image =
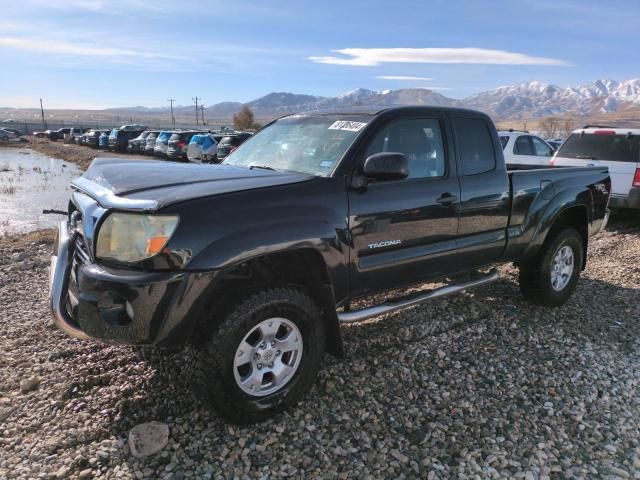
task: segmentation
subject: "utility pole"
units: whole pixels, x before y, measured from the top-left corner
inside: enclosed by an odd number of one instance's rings
[[[196,122],[197,125],[199,125],[199,119],[198,104],[198,100],[201,100],[201,98],[196,96],[197,97],[192,97],[192,99],[195,103]]]
[[[200,110],[201,108],[201,113],[202,125],[206,125],[204,114],[205,106],[202,104],[201,103]]]
[[[175,119],[173,111],[173,102],[176,100],[172,98],[169,98],[171,99],[166,100],[170,102],[171,118],[172,126],[176,127],[175,126]]]
[[[41,113],[42,121],[44,129],[45,131],[47,128],[47,127],[44,115],[43,104],[41,97],[40,99]]]

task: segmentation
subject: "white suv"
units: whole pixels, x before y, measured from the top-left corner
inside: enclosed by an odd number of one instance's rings
[[[504,157],[508,168],[513,169],[530,169],[536,166],[543,166],[550,167],[550,160],[554,152],[554,148],[541,138],[526,131],[508,130],[498,132],[503,149]]]
[[[610,195],[609,206],[615,208],[629,208],[640,209],[640,129],[619,128],[594,126],[587,126],[582,129],[575,130],[564,143],[551,161],[553,166],[608,166],[612,182]]]

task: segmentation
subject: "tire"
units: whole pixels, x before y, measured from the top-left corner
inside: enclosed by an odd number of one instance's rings
[[[520,266],[519,279],[520,289],[525,299],[535,304],[546,306],[559,306],[565,303],[571,296],[577,285],[584,258],[584,247],[582,237],[578,231],[572,228],[568,228],[559,231],[547,240],[534,260]],[[570,253],[572,267],[569,274],[568,261],[569,255],[562,255]],[[553,270],[557,263],[561,268],[554,274]]]
[[[205,344],[195,350],[195,362],[192,374],[195,388],[207,405],[212,407],[227,421],[238,424],[248,424],[263,421],[296,404],[314,383],[321,363],[325,345],[325,333],[320,311],[311,298],[300,290],[289,288],[275,288],[260,292],[238,303],[227,315]],[[297,352],[278,350],[279,342],[263,342],[262,338],[269,338],[267,325],[275,319],[279,324],[289,335],[286,339],[296,344]],[[292,365],[298,364],[290,374],[281,374],[280,386],[274,373],[286,363]],[[298,338],[293,326],[299,331],[302,347],[291,339]],[[250,362],[237,367],[236,360],[243,362],[242,358],[250,358]],[[253,378],[256,394],[247,393]],[[241,386],[244,377],[248,380]],[[263,355],[256,361],[256,355]],[[256,383],[261,377],[263,383]]]

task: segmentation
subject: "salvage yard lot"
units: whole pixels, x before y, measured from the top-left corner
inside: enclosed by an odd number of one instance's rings
[[[43,232],[0,242],[0,478],[213,478],[249,477],[398,478],[640,478],[640,351],[638,309],[640,302],[640,222],[636,215],[616,218],[590,245],[589,264],[573,297],[562,307],[554,309],[531,306],[520,297],[514,267],[503,267],[501,281],[461,295],[442,299],[412,309],[343,328],[347,357],[340,360],[327,356],[317,384],[298,407],[268,422],[250,427],[230,427],[199,405],[189,390],[185,373],[188,353],[154,351],[71,340],[52,326],[46,303],[48,287],[47,272],[51,235]],[[142,459],[131,457],[125,437],[134,425],[155,420],[167,423],[171,432],[168,446],[158,454]]]

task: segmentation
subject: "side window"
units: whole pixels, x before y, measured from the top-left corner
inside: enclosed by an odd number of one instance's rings
[[[509,137],[507,136],[500,136],[500,140],[503,150],[505,149],[509,141]]]
[[[532,148],[530,139],[531,137],[527,135],[522,135],[517,138],[514,145],[514,149],[513,153],[517,155],[527,155],[534,156],[535,154]]]
[[[368,147],[365,158],[376,153],[385,152],[393,152],[402,153],[407,156],[409,165],[409,178],[431,178],[445,176],[445,155],[442,134],[438,119],[422,119],[394,121],[377,133]]]
[[[475,118],[455,118],[454,121],[457,143],[462,164],[462,168],[464,176],[474,175],[490,171],[495,169],[496,165],[495,153],[491,134],[486,124],[483,120]]]
[[[532,140],[535,152],[535,155],[545,157],[552,157],[553,153],[552,149],[543,141],[540,138],[532,136],[531,139]]]

